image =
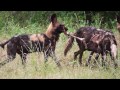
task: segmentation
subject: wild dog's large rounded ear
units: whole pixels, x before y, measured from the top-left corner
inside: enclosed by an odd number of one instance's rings
[[[52,14],[50,20],[54,25],[57,21],[57,15],[56,14]]]

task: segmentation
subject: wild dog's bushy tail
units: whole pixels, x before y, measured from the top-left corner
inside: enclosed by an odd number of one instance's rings
[[[68,39],[68,40],[66,44],[64,52],[64,56],[66,56],[68,52],[72,47],[74,39],[75,38],[70,36]]]
[[[1,46],[4,50],[4,47],[11,39],[7,41],[1,44],[0,43],[0,48]]]

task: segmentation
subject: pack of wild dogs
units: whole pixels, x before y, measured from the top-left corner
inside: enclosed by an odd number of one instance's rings
[[[61,67],[61,65],[55,54],[56,44],[59,39],[61,33],[65,33],[63,34],[68,37],[64,51],[64,55],[66,56],[68,52],[72,47],[74,40],[76,41],[79,48],[79,50],[75,52],[74,53],[74,60],[76,60],[78,55],[79,55],[79,63],[81,66],[82,62],[82,58],[84,51],[91,51],[91,52],[87,61],[85,65],[87,66],[89,65],[93,54],[95,53],[96,55],[95,59],[98,60],[98,58],[101,54],[102,61],[102,65],[104,65],[106,58],[107,54],[109,54],[113,62],[115,67],[118,67],[118,65],[116,61],[117,57],[117,42],[113,33],[109,30],[100,29],[93,27],[88,26],[82,27],[81,27],[75,32],[71,34],[68,33],[68,30],[66,26],[65,25],[58,22],[56,14],[52,14],[50,19],[50,23],[45,33],[35,34],[29,34],[14,36],[5,42],[0,44],[1,47],[4,48],[6,44],[7,46],[7,59],[0,63],[0,66],[2,66],[6,64],[11,61],[12,61],[16,58],[16,54],[20,55],[22,62],[23,65],[27,64],[26,63],[26,58],[29,53],[38,52],[43,52],[44,56],[44,60],[45,64],[48,60],[48,57],[52,57],[58,67]],[[120,26],[119,25],[118,30],[120,29]]]

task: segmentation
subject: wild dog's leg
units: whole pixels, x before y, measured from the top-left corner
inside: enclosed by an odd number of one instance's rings
[[[49,52],[49,56],[51,56],[55,62],[58,67],[61,68],[61,65],[57,58],[55,53],[55,49],[56,43],[54,41],[51,45],[51,46],[48,51]]]
[[[80,51],[79,62],[80,65],[82,65],[82,60],[83,52],[85,51],[81,50]]]
[[[105,66],[106,55],[104,50],[101,54],[102,56],[102,66]]]
[[[44,49],[43,53],[44,55],[44,63],[45,69],[47,67],[48,55],[46,51]]]
[[[116,67],[117,69],[118,65],[117,62],[116,62],[114,57],[113,57],[111,52],[110,51],[110,56],[112,61],[113,61],[115,69]]]
[[[80,53],[80,50],[79,50],[75,52],[74,53],[74,59],[75,61],[77,57]]]
[[[46,66],[46,64],[48,60],[48,56],[51,56],[51,44],[52,44],[50,40],[48,41],[50,42],[47,42],[43,43],[43,47],[41,48],[43,48],[44,60],[45,68]]]
[[[79,55],[80,53],[79,58],[79,64],[82,65],[82,59],[83,53],[85,50],[85,46],[82,41],[81,43],[77,38],[76,41],[78,45],[80,50]]]
[[[45,62],[44,62],[46,66],[46,62],[48,61],[48,56],[52,57],[52,58],[55,62],[58,67],[61,67],[61,65],[57,58],[55,54],[55,51],[53,49],[49,48],[48,51],[44,52],[44,54]]]
[[[85,66],[88,66],[90,63],[92,57],[94,53],[93,51],[92,51],[89,56],[89,57],[86,62]]]
[[[43,54],[44,52],[44,63],[46,64],[48,60],[48,53],[49,55],[48,51],[44,51]]]
[[[94,63],[95,65],[98,59],[100,54],[101,53],[96,53],[96,57],[95,58]]]
[[[61,67],[61,65],[56,56],[54,49],[52,49],[51,54],[51,56],[55,62],[58,67]]]
[[[53,58],[55,62],[58,67],[61,67],[61,65],[56,56],[55,52],[53,52]]]
[[[22,65],[25,65],[26,63],[26,58],[27,54],[26,53],[22,53],[21,55],[20,53],[20,56],[22,60]]]
[[[76,61],[77,57],[80,53],[80,50],[79,50],[75,52],[74,53],[74,61],[75,61]],[[75,62],[73,62],[73,68],[75,64]]]
[[[96,54],[95,59],[93,63],[96,64],[97,60],[98,62],[99,55],[100,55],[102,50],[100,46],[98,45]]]

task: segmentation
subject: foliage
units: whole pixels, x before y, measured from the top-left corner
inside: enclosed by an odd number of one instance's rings
[[[80,27],[81,23],[85,23],[86,16],[88,16],[92,18],[92,24],[95,24],[96,23],[96,19],[100,24],[100,21],[102,26],[103,24],[103,28],[107,26],[107,28],[114,28],[112,27],[111,27],[116,20],[116,15],[119,15],[120,13],[120,11],[88,11],[90,12],[86,11],[0,11],[0,30],[4,27],[8,28],[6,27],[10,24],[7,23],[12,21],[16,24],[19,24],[20,27],[26,27],[26,26],[31,24],[38,23],[40,25],[44,25],[46,26],[48,24],[50,15],[53,13],[56,13],[61,20],[62,21],[66,22],[64,23],[70,26],[71,27],[77,28]]]

